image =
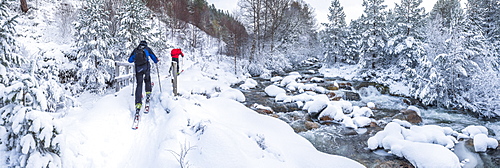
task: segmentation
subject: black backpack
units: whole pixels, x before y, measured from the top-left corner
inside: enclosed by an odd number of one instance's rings
[[[140,66],[144,65],[148,63],[145,52],[144,51],[144,46],[140,46],[138,47],[134,50],[135,60],[134,62],[136,66]]]

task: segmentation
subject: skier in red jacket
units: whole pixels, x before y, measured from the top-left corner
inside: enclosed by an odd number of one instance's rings
[[[175,48],[177,49],[172,49],[171,51],[172,61],[178,62],[177,63],[177,72],[180,73],[179,68],[179,55],[183,57],[184,57],[184,55],[181,50],[180,48]]]

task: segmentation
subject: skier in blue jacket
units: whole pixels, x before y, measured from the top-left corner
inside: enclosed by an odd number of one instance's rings
[[[136,77],[137,85],[135,93],[135,102],[136,112],[138,113],[142,106],[142,85],[144,80],[145,85],[146,97],[146,103],[149,103],[151,93],[152,89],[151,83],[150,70],[151,65],[149,63],[149,58],[151,58],[154,63],[158,63],[158,59],[153,52],[147,45],[147,41],[141,41],[137,48],[132,52],[128,60],[128,62],[136,64],[135,65]]]

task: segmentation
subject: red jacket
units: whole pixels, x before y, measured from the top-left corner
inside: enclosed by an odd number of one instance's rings
[[[180,54],[183,58],[184,56],[184,55],[181,50],[182,49],[176,48],[178,49],[173,49],[171,50],[171,54],[172,58],[179,58],[179,56]]]

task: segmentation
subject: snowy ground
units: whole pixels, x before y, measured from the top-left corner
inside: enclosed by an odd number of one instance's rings
[[[159,87],[155,86],[153,91],[152,112],[148,114],[143,114],[138,130],[131,130],[132,120],[133,98],[130,94],[132,87],[126,87],[118,93],[116,97],[112,94],[102,97],[87,94],[80,96],[83,106],[74,109],[61,119],[65,141],[63,145],[62,156],[64,167],[179,167],[183,164],[193,167],[341,167],[365,167],[350,159],[339,156],[330,155],[317,151],[309,141],[298,135],[285,123],[275,118],[258,114],[236,101],[218,96],[230,89],[228,79],[237,80],[234,76],[220,74],[222,80],[213,80],[194,66],[179,76],[179,92],[183,96],[176,97],[172,96],[170,78],[161,77],[163,93],[159,93]],[[231,94],[234,99],[238,99],[238,92],[232,90]],[[201,93],[214,98],[208,99],[197,94],[190,93]],[[186,159],[179,162],[179,155]],[[156,77],[152,81],[159,81]]]

